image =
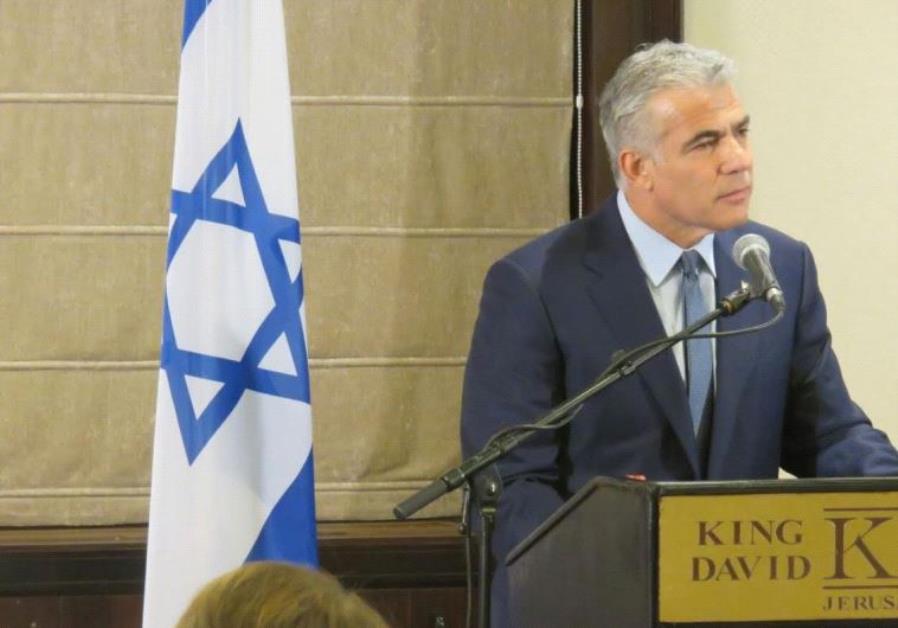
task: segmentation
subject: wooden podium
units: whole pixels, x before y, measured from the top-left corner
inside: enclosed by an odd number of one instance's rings
[[[513,625],[523,628],[555,626],[621,628],[696,624],[734,626],[898,626],[898,479],[842,479],[656,483],[595,478],[511,552],[508,559]]]

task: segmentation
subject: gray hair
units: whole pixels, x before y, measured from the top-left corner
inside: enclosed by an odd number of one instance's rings
[[[664,40],[654,44],[644,44],[633,54],[623,61],[603,90],[599,102],[601,128],[610,159],[613,174],[619,188],[623,182],[617,163],[619,151],[626,146],[652,152],[656,146],[655,130],[650,120],[646,120],[644,115],[646,103],[656,93],[667,88],[690,88],[717,85],[729,82],[736,71],[733,61],[717,51],[698,48],[689,44]]]

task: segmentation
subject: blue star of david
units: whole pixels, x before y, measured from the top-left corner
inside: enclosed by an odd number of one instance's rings
[[[192,463],[231,413],[246,389],[308,403],[310,398],[305,342],[299,313],[303,292],[302,272],[292,281],[279,243],[280,239],[300,244],[299,220],[268,212],[239,120],[233,134],[212,160],[192,191],[188,193],[173,190],[171,211],[175,218],[170,230],[167,258],[169,268],[185,237],[197,219],[238,228],[253,235],[275,304],[255,333],[240,361],[183,350],[177,346],[167,296],[164,305],[161,368],[165,369],[187,459]],[[186,375],[215,380],[224,384],[200,415],[196,416],[187,388]],[[286,337],[297,376],[260,368],[260,363],[274,343],[283,333]],[[211,197],[236,165],[246,206]]]

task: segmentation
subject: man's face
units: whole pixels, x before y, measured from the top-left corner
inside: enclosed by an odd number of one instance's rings
[[[712,87],[664,90],[654,95],[647,104],[648,119],[654,122],[657,141],[656,147],[645,163],[645,192],[656,229],[681,246],[691,246],[707,233],[728,229],[744,223],[747,219],[752,187],[752,155],[748,137],[748,118],[731,86],[726,84]]]

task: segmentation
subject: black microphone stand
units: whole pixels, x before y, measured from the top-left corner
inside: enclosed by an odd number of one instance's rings
[[[713,311],[680,332],[646,348],[627,359],[616,358],[610,367],[583,391],[563,402],[529,425],[494,436],[485,447],[442,475],[426,487],[394,507],[393,514],[398,519],[405,519],[442,496],[470,482],[476,499],[481,506],[482,524],[480,533],[481,555],[478,582],[480,589],[481,608],[479,614],[481,628],[489,628],[489,592],[491,584],[491,571],[489,561],[492,530],[495,520],[495,507],[502,485],[501,478],[494,476],[485,481],[479,480],[479,474],[526,440],[537,431],[560,427],[568,416],[586,401],[612,384],[636,371],[641,365],[683,340],[687,339],[718,318],[736,313],[755,296],[749,287],[745,286],[721,300]]]

